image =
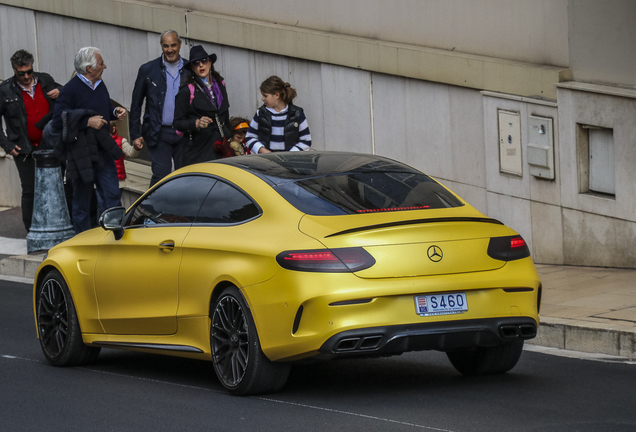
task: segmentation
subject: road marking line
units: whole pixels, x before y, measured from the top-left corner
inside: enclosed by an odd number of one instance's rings
[[[439,428],[400,421],[374,416],[328,408],[268,398],[256,396],[252,396],[248,398],[261,400],[267,402],[277,403],[304,408],[329,412],[380,421],[388,423],[397,424],[435,431],[442,432],[453,432],[452,430]],[[128,375],[111,372],[103,371],[85,367],[75,367],[77,369],[109,375],[169,385],[198,390],[202,390],[230,397],[234,397],[223,391],[216,390],[203,387],[181,384],[165,381]],[[47,363],[44,361],[8,355],[0,355],[2,358],[22,360],[39,363]]]
[[[364,418],[403,425],[443,432],[452,432],[454,431],[429,426],[416,424],[395,420],[362,414],[334,409],[302,404],[294,402],[284,401],[268,398],[255,396],[253,398],[261,400],[306,408],[330,412]]]

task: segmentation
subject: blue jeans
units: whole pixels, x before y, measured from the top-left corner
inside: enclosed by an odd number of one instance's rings
[[[158,140],[154,146],[148,146],[148,150],[150,154],[151,160],[152,175],[150,185],[150,187],[169,174],[172,170],[173,160],[175,169],[182,168],[182,150],[181,137],[177,135],[175,130],[170,126],[161,126]]]
[[[121,205],[119,189],[119,184],[115,162],[107,153],[100,151],[98,163],[93,163],[94,178],[93,182],[86,183],[80,178],[73,180],[73,194],[72,217],[73,226],[76,233],[82,232],[92,228],[92,222],[90,218],[90,204],[92,192],[95,186],[100,206],[103,210]],[[98,217],[102,215],[98,210]]]

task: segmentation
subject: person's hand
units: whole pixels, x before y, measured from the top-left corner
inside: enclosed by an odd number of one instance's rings
[[[103,116],[93,116],[88,119],[88,121],[87,126],[97,130],[101,129],[102,127],[108,123],[107,121],[103,119]]]
[[[140,150],[144,147],[143,146],[144,141],[142,137],[139,138],[134,140],[133,142],[133,146],[136,150]]]
[[[199,119],[196,120],[195,125],[197,129],[205,128],[214,121],[209,117],[205,116],[204,116]]]
[[[12,156],[17,157],[19,154],[19,152],[21,149],[22,148],[16,145],[12,151],[8,153]]]
[[[48,92],[47,91],[47,96],[51,99],[56,99],[59,95],[60,92],[59,89],[54,89]]]
[[[118,119],[123,119],[126,117],[127,113],[126,109],[122,107],[118,107],[115,109],[115,113]]]
[[[272,153],[271,151],[264,147],[261,147],[258,152],[259,154],[262,153]]]

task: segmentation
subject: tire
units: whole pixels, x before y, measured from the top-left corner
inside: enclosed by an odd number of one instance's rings
[[[279,363],[270,361],[262,352],[256,328],[251,314],[241,293],[237,288],[232,286],[225,289],[216,301],[211,318],[210,340],[214,369],[219,380],[229,393],[240,396],[275,392],[280,390],[286,382],[291,368],[288,363]]]
[[[88,364],[94,362],[99,354],[101,348],[86,346],[83,342],[80,328],[71,294],[64,279],[56,269],[47,274],[36,292],[37,327],[41,348],[48,361],[55,366],[74,366]]]
[[[523,350],[524,340],[492,347],[481,347],[461,350],[457,351],[447,352],[448,358],[457,371],[468,376],[477,375],[498,374],[507,372],[516,366]]]

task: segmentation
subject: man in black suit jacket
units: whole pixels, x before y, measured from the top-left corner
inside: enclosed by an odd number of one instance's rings
[[[170,173],[173,163],[176,170],[182,166],[181,157],[182,148],[179,137],[172,126],[174,115],[174,101],[179,89],[181,68],[186,60],[180,57],[181,40],[175,30],[166,30],[161,36],[160,41],[163,54],[158,58],[142,65],[139,69],[133,92],[130,115],[130,134],[134,144],[138,145],[143,141],[148,145],[152,166],[151,186]],[[142,126],[140,121],[142,107],[145,98],[146,103]]]

